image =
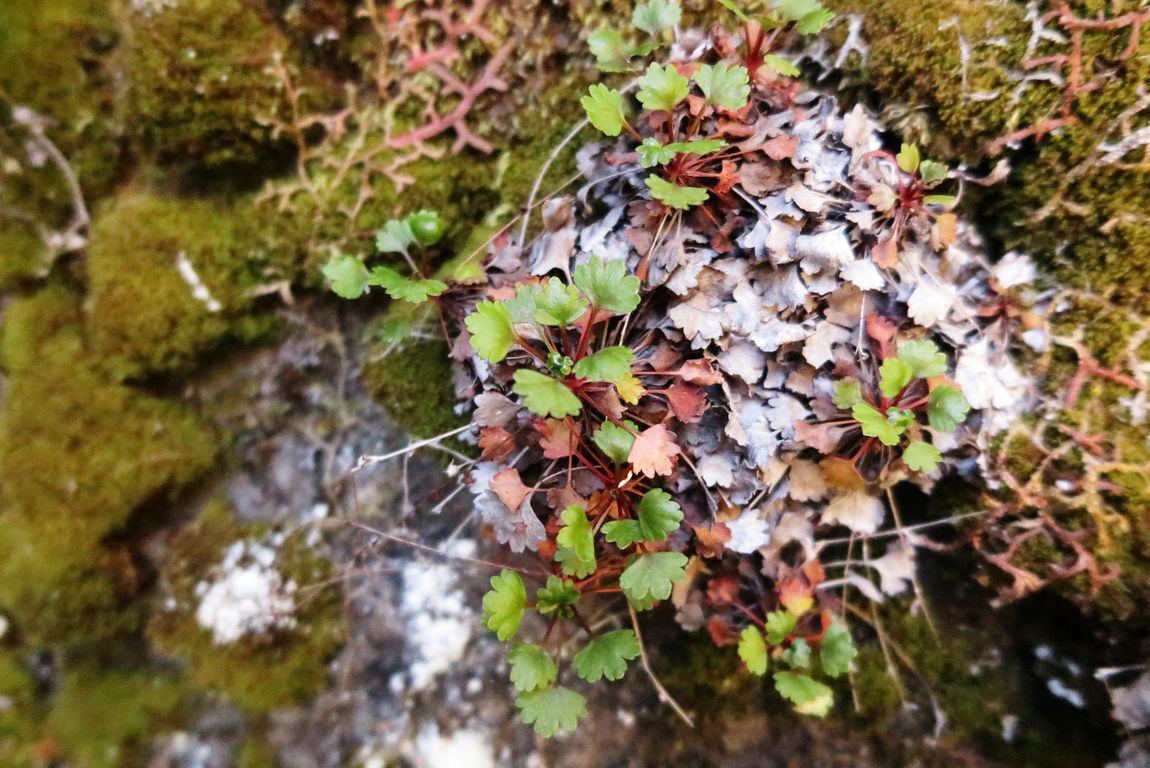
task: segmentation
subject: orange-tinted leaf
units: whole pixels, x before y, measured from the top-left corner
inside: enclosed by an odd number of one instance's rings
[[[892,237],[877,243],[871,251],[873,261],[880,267],[886,269],[894,268],[898,262],[898,251],[897,244]]]
[[[836,450],[847,428],[829,423],[813,424],[803,421],[795,422],[795,440],[811,447],[824,454],[831,454]]]
[[[539,443],[545,458],[550,459],[556,459],[565,458],[571,455],[575,441],[566,421],[547,418],[536,424],[536,428],[540,433],[541,437]]]
[[[948,247],[956,241],[957,235],[957,216],[952,213],[946,213],[940,215],[935,218],[933,232],[934,240],[940,250]]]
[[[852,463],[844,459],[836,457],[832,457],[823,460],[819,463],[825,483],[832,488],[847,491],[861,491],[866,489],[866,482]]]
[[[513,512],[517,511],[525,498],[531,493],[532,489],[521,482],[518,470],[511,466],[494,475],[490,483],[490,487],[507,509]]]
[[[731,575],[713,577],[707,584],[707,599],[715,606],[729,605],[738,601],[739,589],[739,580],[737,576]]]
[[[897,324],[878,313],[872,312],[866,316],[866,330],[869,337],[881,345],[889,343],[895,336],[898,330]]]
[[[784,581],[779,587],[778,591],[780,602],[788,611],[796,616],[800,617],[812,608],[813,602],[812,590],[802,579],[792,578]]]
[[[628,458],[634,469],[649,478],[659,475],[668,475],[672,472],[675,461],[680,451],[673,434],[662,423],[640,433],[636,438]]]
[[[715,522],[709,527],[692,527],[697,540],[697,546],[701,555],[708,558],[722,558],[726,543],[730,541],[732,535],[728,526],[721,522]]]
[[[707,621],[707,629],[714,644],[720,647],[733,643],[737,636],[734,630],[726,620],[719,616],[715,616]]]

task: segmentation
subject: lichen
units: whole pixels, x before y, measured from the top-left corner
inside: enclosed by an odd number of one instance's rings
[[[239,539],[267,535],[267,528],[240,525],[227,505],[212,503],[192,522],[172,537],[161,573],[163,588],[148,622],[147,636],[159,651],[183,663],[189,682],[200,689],[222,693],[250,714],[261,715],[273,709],[298,703],[320,690],[327,681],[327,663],[344,638],[344,627],[338,591],[320,585],[331,577],[331,565],[304,542],[305,531],[288,537],[279,550],[275,565],[285,579],[299,584],[295,628],[266,635],[250,635],[230,644],[214,644],[211,633],[197,623],[195,615],[197,603],[196,588],[227,547]]]

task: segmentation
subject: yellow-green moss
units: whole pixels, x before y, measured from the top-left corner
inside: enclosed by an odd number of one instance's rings
[[[45,725],[46,735],[58,742],[69,764],[81,768],[117,768],[145,764],[152,737],[179,723],[180,705],[186,695],[177,678],[167,674],[141,671],[123,671],[81,666],[69,671],[55,695]]]
[[[266,334],[275,322],[269,315],[248,314],[254,286],[293,277],[296,255],[291,244],[278,240],[247,198],[226,202],[169,198],[144,193],[120,198],[96,220],[88,262],[89,294],[84,308],[94,350],[111,372],[121,378],[188,369],[206,352],[228,338],[247,342]],[[176,267],[182,254],[220,308],[214,312],[206,300],[193,296],[193,288]]]
[[[196,623],[196,586],[222,558],[227,547],[238,540],[268,534],[266,527],[239,525],[229,507],[215,503],[172,538],[161,576],[165,586],[148,623],[147,636],[159,651],[184,663],[189,681],[198,688],[222,693],[249,713],[258,714],[300,702],[319,691],[327,682],[327,664],[344,639],[344,626],[338,587],[307,592],[306,588],[331,578],[331,565],[305,544],[301,534],[288,538],[278,551],[276,565],[286,582],[292,580],[306,591],[297,594],[296,628],[264,636],[248,636],[228,645],[215,644],[210,632]]]
[[[208,469],[215,453],[215,438],[194,413],[176,403],[162,401],[107,380],[98,372],[81,329],[77,295],[58,283],[10,305],[4,320],[0,352],[8,380],[0,431],[0,475],[5,478],[0,516],[0,601],[33,643],[52,644],[94,640],[125,629],[140,619],[137,612],[124,609],[139,580],[133,560],[121,545],[102,542],[120,533],[135,515],[165,501]]]
[[[129,12],[124,66],[130,74],[123,115],[125,129],[162,163],[201,163],[208,166],[256,164],[287,148],[284,140],[274,138],[272,128],[260,119],[279,114],[282,94],[269,68],[274,52],[286,49],[286,42],[272,23],[261,18],[252,4],[239,0],[182,0],[172,6]]]

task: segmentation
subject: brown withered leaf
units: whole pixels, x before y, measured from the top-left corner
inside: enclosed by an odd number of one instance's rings
[[[574,437],[566,421],[547,418],[535,424],[541,436],[539,444],[543,451],[544,458],[555,459],[565,458],[571,455],[575,442]]]
[[[851,462],[839,457],[830,457],[819,462],[826,484],[833,488],[848,491],[863,491],[866,487],[866,481]]]
[[[713,362],[709,359],[697,359],[684,362],[679,371],[679,375],[683,381],[703,385],[720,384],[723,380],[723,375],[714,368]]]
[[[503,395],[496,392],[487,391],[476,396],[475,401],[477,407],[472,420],[481,427],[498,427],[505,426],[508,422],[517,412],[520,406]]]
[[[507,459],[514,450],[516,445],[514,435],[500,425],[496,427],[488,427],[480,429],[479,445],[482,450],[481,456],[482,460],[501,463]]]
[[[945,213],[937,216],[934,223],[932,233],[933,244],[936,250],[942,250],[947,248],[955,242],[957,238],[957,226],[958,222],[956,214],[950,213]]]
[[[812,424],[805,421],[797,421],[795,425],[795,440],[824,454],[831,454],[837,449],[846,430],[843,426],[829,423]]]
[[[513,467],[508,467],[494,475],[490,483],[490,488],[509,511],[517,511],[524,500],[533,490],[524,484],[521,480],[518,470]]]
[[[764,143],[762,148],[765,153],[773,160],[779,161],[792,158],[799,145],[800,141],[800,136],[781,133]]]
[[[776,186],[780,177],[776,167],[765,162],[752,162],[743,164],[739,170],[739,179],[741,187],[749,194],[756,197],[764,195],[770,190]]]
[[[714,616],[708,620],[706,625],[712,641],[716,646],[721,647],[732,644],[737,636],[735,629],[723,618],[719,616]]]
[[[663,391],[676,418],[685,423],[695,423],[701,419],[708,406],[707,394],[699,387],[691,384],[676,382]]]
[[[716,606],[729,605],[738,601],[740,585],[738,576],[732,574],[725,574],[711,578],[707,585],[707,598],[711,604]]]

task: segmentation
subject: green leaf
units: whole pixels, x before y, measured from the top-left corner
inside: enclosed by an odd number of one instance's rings
[[[382,341],[392,344],[397,344],[405,340],[410,337],[414,325],[412,319],[407,317],[390,317],[382,323],[378,332],[378,338]]]
[[[767,647],[761,632],[755,626],[748,626],[741,632],[738,647],[738,655],[750,672],[758,676],[764,675],[768,668],[768,658]]]
[[[796,638],[782,655],[783,662],[788,666],[798,669],[809,669],[811,664],[811,648],[805,639],[801,638]]]
[[[900,429],[893,425],[887,417],[868,403],[858,402],[853,405],[851,410],[854,418],[860,425],[864,435],[877,438],[883,445],[894,446],[899,443],[900,437],[905,428]]]
[[[627,598],[632,601],[665,600],[670,596],[673,584],[685,578],[686,555],[676,552],[656,552],[642,555],[631,563],[622,573],[619,583]]]
[[[933,186],[946,179],[948,168],[945,164],[928,160],[922,160],[919,164],[919,170],[920,178],[925,186]]]
[[[917,145],[902,143],[901,149],[896,158],[899,168],[909,174],[913,174],[918,168],[920,164],[920,154]]]
[[[658,139],[652,137],[648,137],[636,148],[640,158],[640,165],[646,168],[669,163],[679,154],[705,155],[719,150],[726,146],[725,141],[718,139],[697,139],[685,142],[673,142],[665,145],[660,143]]]
[[[576,505],[570,505],[559,515],[564,524],[556,536],[557,550],[555,558],[561,565],[564,574],[582,579],[594,572],[597,566],[592,528],[588,520],[584,509]]]
[[[673,65],[662,66],[651,62],[645,74],[638,79],[639,90],[636,97],[647,110],[671,110],[688,96],[689,88],[689,80],[678,72]]]
[[[888,422],[901,434],[913,424],[915,423],[915,416],[912,410],[889,406],[886,413]]]
[[[934,470],[941,459],[941,453],[938,448],[931,444],[921,440],[912,440],[902,454],[902,460],[912,471],[928,473]]]
[[[543,738],[550,738],[561,732],[575,731],[579,719],[586,715],[586,699],[580,694],[561,685],[521,694],[516,700],[523,723],[534,726],[535,733]]]
[[[738,17],[740,21],[746,22],[749,18],[746,13],[731,0],[719,0],[720,4],[732,12]]]
[[[656,175],[647,176],[646,183],[653,197],[669,207],[685,210],[705,202],[709,196],[708,190],[702,188],[678,186]]]
[[[671,495],[663,489],[651,489],[644,494],[639,503],[637,510],[639,525],[644,540],[658,542],[666,540],[668,534],[678,529],[683,517],[683,512],[679,505],[673,501]]]
[[[728,110],[737,110],[746,105],[750,90],[748,70],[740,65],[732,67],[725,62],[720,62],[714,65],[701,65],[693,75],[693,79],[703,93],[706,103]]]
[[[803,35],[815,34],[821,31],[835,15],[816,0],[774,0],[773,7],[786,20],[796,22],[796,31]]]
[[[681,10],[677,0],[651,0],[636,6],[632,18],[632,23],[636,28],[653,36],[657,36],[665,30],[670,29],[679,24],[681,17]]]
[[[573,372],[576,377],[593,381],[601,381],[615,383],[619,382],[631,372],[631,365],[635,358],[634,352],[630,348],[622,346],[612,346],[604,348],[585,356],[575,363]]]
[[[429,297],[441,295],[449,287],[439,280],[425,279],[413,280],[388,267],[378,266],[369,272],[368,284],[383,287],[385,291],[391,298],[412,303],[421,303]]]
[[[623,109],[622,94],[617,90],[608,88],[601,84],[593,84],[590,88],[588,94],[582,97],[581,102],[589,120],[596,129],[609,136],[618,136],[626,122]]]
[[[566,327],[579,318],[588,308],[588,303],[575,286],[568,285],[555,276],[540,285],[534,297],[535,307],[532,318],[543,325],[551,326]]]
[[[558,418],[577,415],[581,409],[581,403],[577,396],[562,382],[531,369],[518,369],[514,375],[513,391],[521,397],[525,406],[532,412],[538,415]]]
[[[912,367],[904,361],[897,357],[885,358],[880,368],[880,392],[887,398],[894,398],[911,382],[914,373]]]
[[[492,589],[484,595],[482,602],[484,624],[495,633],[500,641],[505,641],[516,635],[526,607],[526,590],[521,577],[514,571],[504,569],[490,580]]]
[[[346,299],[356,299],[363,295],[366,290],[368,278],[368,273],[365,267],[356,257],[348,255],[342,255],[334,258],[323,268],[323,274],[331,283],[332,290],[339,296]]]
[[[569,608],[577,603],[581,595],[570,580],[551,575],[544,586],[539,588],[536,594],[536,608],[540,614],[548,614],[558,612],[562,615],[566,615]]]
[[[600,256],[592,256],[587,262],[576,267],[573,276],[574,284],[585,293],[589,300],[597,309],[620,314],[627,314],[634,310],[640,302],[639,294],[641,285],[639,278],[628,274],[623,260],[604,261]]]
[[[421,210],[407,216],[405,220],[414,238],[420,245],[429,246],[436,244],[443,236],[445,229],[444,225],[437,212],[428,210]]]
[[[804,35],[812,35],[821,32],[834,17],[834,13],[828,9],[823,8],[809,13],[798,21],[795,28],[798,33]]]
[[[405,253],[409,245],[416,241],[416,235],[407,220],[394,219],[389,221],[377,232],[376,241],[377,250],[382,253]]]
[[[636,542],[643,540],[643,536],[637,520],[631,519],[611,521],[603,525],[602,529],[605,539],[621,549],[625,549],[631,546]]]
[[[630,452],[635,440],[635,433],[639,430],[638,425],[628,420],[623,422],[624,426],[620,426],[606,420],[593,434],[592,439],[598,448],[609,458],[619,464],[625,463],[628,459]]]
[[[928,339],[919,341],[911,341],[900,344],[898,348],[897,357],[911,367],[914,377],[925,378],[946,374],[947,362],[945,354],[941,352],[936,344]]]
[[[858,655],[846,623],[836,617],[824,633],[820,645],[820,660],[823,671],[832,678],[837,678],[848,672],[852,660]]]
[[[511,667],[510,678],[516,690],[523,693],[548,687],[557,679],[558,670],[552,658],[538,645],[522,643],[517,643],[510,650],[507,657]]]
[[[806,675],[784,671],[773,674],[776,691],[794,705],[794,709],[801,714],[825,717],[833,704],[833,691],[827,686],[814,680]]]
[[[797,617],[788,611],[777,610],[768,614],[766,618],[766,632],[767,640],[773,645],[781,645],[795,629],[797,622]]]
[[[504,301],[513,324],[530,324],[535,322],[533,315],[536,310],[536,299],[541,290],[541,286],[537,284],[523,284],[518,287],[515,294],[511,298]]]
[[[970,409],[969,404],[959,389],[950,385],[941,385],[931,391],[928,403],[927,415],[930,426],[935,429],[944,432],[952,432],[964,421]]]
[[[618,30],[608,28],[602,28],[588,34],[588,44],[590,52],[596,57],[598,69],[605,71],[623,71],[628,69],[628,61],[636,52],[634,46],[625,40]]]
[[[479,302],[472,313],[465,318],[465,325],[471,335],[471,344],[481,358],[491,363],[497,363],[503,360],[517,341],[508,307],[503,303],[486,300]]]
[[[612,681],[620,680],[626,674],[627,662],[640,656],[640,644],[632,629],[623,629],[606,633],[593,639],[572,658],[572,666],[581,678],[592,684],[603,678]]]
[[[767,54],[763,59],[765,64],[778,74],[785,76],[796,77],[801,74],[800,69],[790,61],[776,54]]]
[[[957,201],[957,196],[953,195],[940,194],[924,196],[923,200],[924,204],[928,205],[951,206]]]
[[[833,401],[835,406],[844,410],[851,408],[856,403],[862,401],[861,385],[859,381],[855,379],[844,379],[834,382],[834,388]]]

